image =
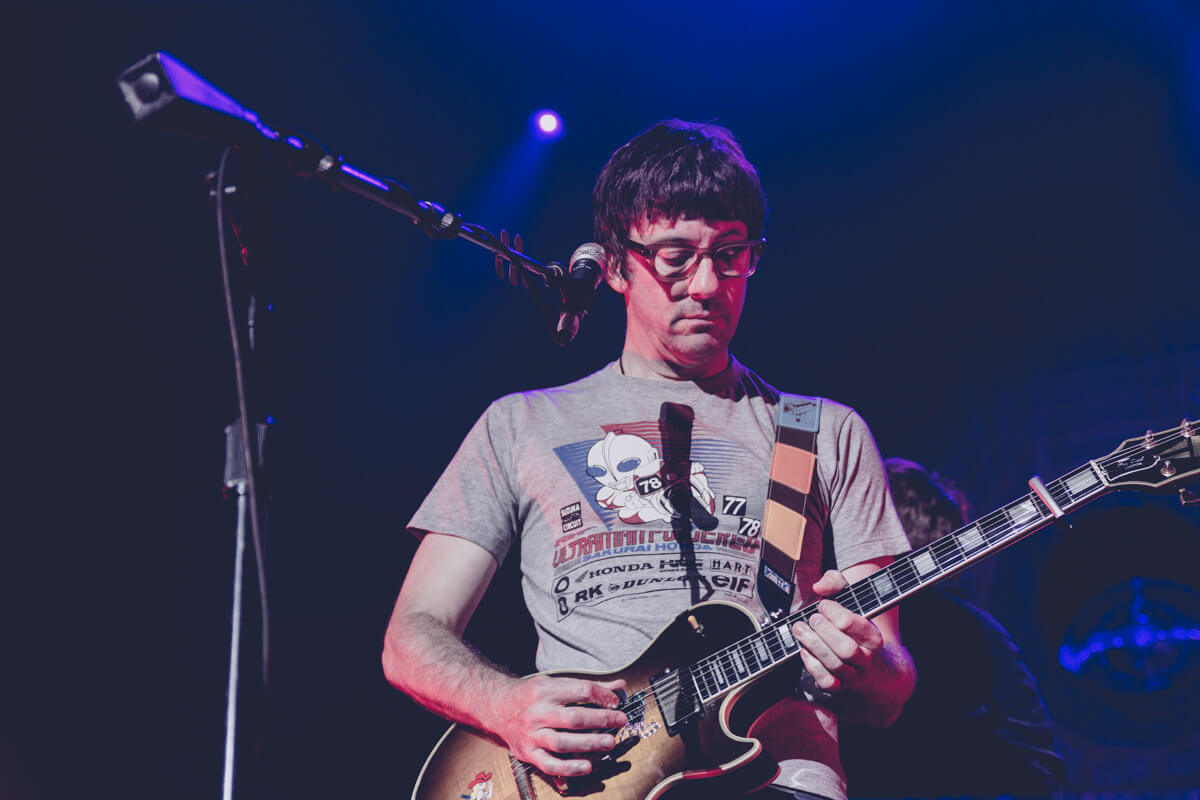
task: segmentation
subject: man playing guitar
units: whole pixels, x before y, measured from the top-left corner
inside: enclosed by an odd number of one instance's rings
[[[608,675],[637,658],[672,619],[699,601],[724,601],[766,619],[756,588],[779,392],[731,356],[729,349],[762,248],[766,206],[757,173],[727,129],[674,120],[657,124],[616,151],[597,180],[594,196],[596,235],[605,252],[605,282],[624,298],[628,326],[619,359],[571,385],[503,397],[489,406],[409,525],[422,539],[399,594],[386,636],[382,662],[388,681],[434,711],[502,742],[515,759],[546,776],[587,776],[607,753],[630,738],[666,737],[658,722],[620,710],[630,688],[625,677]],[[889,497],[885,473],[868,427],[852,409],[824,399],[794,575],[793,607],[824,597],[816,615],[791,627],[804,670],[751,729],[781,767],[772,787],[799,796],[844,800],[848,794],[836,747],[838,715],[885,726],[896,718],[916,684],[912,660],[900,641],[895,607],[870,620],[828,598],[910,549]],[[516,678],[495,667],[462,642],[461,635],[499,564],[513,546],[520,548],[524,599],[538,629],[537,675]],[[663,421],[666,408],[682,409],[687,421],[683,445]],[[482,789],[496,770],[478,769],[462,784],[463,796]],[[801,323],[779,326],[788,346],[802,356]],[[683,486],[685,513],[663,499],[673,485]],[[704,795],[704,779],[688,784],[688,797]],[[597,677],[546,675],[562,670],[588,671]]]

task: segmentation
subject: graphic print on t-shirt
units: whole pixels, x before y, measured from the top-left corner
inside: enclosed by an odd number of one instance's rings
[[[675,515],[667,498],[667,486],[661,474],[663,463],[657,448],[637,434],[609,431],[604,438],[593,445],[588,452],[586,473],[601,485],[595,495],[595,502],[603,508],[616,511],[620,522],[638,524],[660,520],[668,523]],[[715,508],[715,496],[710,488],[702,463],[693,461],[690,466],[690,488],[693,496],[710,514]]]
[[[577,498],[564,498],[560,508],[562,535],[555,541],[553,591],[560,620],[581,606],[595,606],[616,599],[670,590],[690,592],[687,566],[671,524],[676,513],[667,499],[659,426],[654,420],[599,426],[598,437],[557,447],[553,450],[582,493],[593,514],[585,514]],[[697,424],[691,444],[691,472],[686,478],[697,512],[694,520],[712,530],[692,529],[692,539],[703,599],[752,600],[759,548],[759,520],[746,515],[760,511],[747,508],[745,479],[758,474],[749,455],[741,446],[713,436],[713,432]]]

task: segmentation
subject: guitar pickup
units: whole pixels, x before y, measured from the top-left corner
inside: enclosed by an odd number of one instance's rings
[[[660,714],[668,733],[673,736],[684,726],[694,719],[703,718],[706,712],[700,698],[696,696],[692,683],[693,679],[690,671],[670,668],[652,677],[650,681]]]

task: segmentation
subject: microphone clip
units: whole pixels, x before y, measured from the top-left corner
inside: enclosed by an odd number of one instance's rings
[[[560,346],[565,346],[575,338],[582,320],[587,314],[603,276],[604,253],[600,245],[589,242],[578,247],[572,255],[567,271],[559,286],[562,297],[559,319],[555,331],[555,341]]]

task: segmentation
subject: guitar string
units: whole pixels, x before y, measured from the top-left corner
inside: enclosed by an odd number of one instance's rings
[[[706,699],[695,675],[701,703],[714,698],[756,672],[763,671],[799,651],[799,646],[789,653],[779,632],[779,624],[790,626],[801,620],[807,620],[816,610],[815,603],[790,615],[779,623],[760,631],[697,662],[694,668],[704,668],[707,662],[716,662],[716,670],[710,669],[709,683],[718,688]],[[959,538],[973,527],[987,543],[984,547],[1001,543],[1011,536],[1026,531],[1029,522],[1044,524],[1050,511],[1035,493],[1030,493],[920,550],[907,554],[903,560],[884,568],[895,574],[899,565],[909,566],[922,551],[928,551],[936,560],[958,549],[963,562],[976,551],[964,548]],[[643,717],[646,700],[652,697],[670,702],[678,699],[682,670],[666,678],[658,693],[651,687],[635,693],[617,708],[627,713],[636,710]],[[914,566],[912,579],[892,581],[901,594],[928,581],[929,577],[940,578],[942,573],[959,564],[946,567],[939,566],[938,571],[922,579],[919,569]],[[856,605],[863,610],[859,589],[870,589],[878,598],[879,592],[868,584],[869,578],[851,585],[832,597],[843,602],[853,597]],[[1090,468],[1090,462],[1047,484],[1046,488],[1052,495],[1056,489],[1067,499],[1072,499],[1068,479]],[[1095,461],[1098,465],[1109,466],[1143,448],[1138,442]],[[753,655],[757,667],[739,672],[733,660],[737,655],[744,668],[746,655]],[[1157,445],[1169,445],[1187,436],[1174,435],[1180,428],[1158,434],[1166,438]],[[766,665],[755,652],[753,644],[760,644],[772,662]],[[1019,510],[1033,513],[1032,521],[1027,515],[1017,522],[1010,512]],[[522,773],[527,774],[533,768],[524,762],[519,762]],[[1083,492],[1081,497],[1105,484],[1099,482]],[[620,728],[608,730],[610,734],[618,733]],[[892,573],[889,578],[902,577]]]
[[[960,565],[974,555],[1029,529],[1031,523],[1039,526],[1049,521],[1051,512],[1035,493],[1030,493],[962,528],[927,547],[909,554],[904,559],[885,568],[888,581],[902,594],[932,580],[944,577],[944,573]],[[756,673],[799,651],[798,645],[790,650],[774,637],[782,637],[777,623],[699,660],[691,669],[702,699],[711,699]],[[877,585],[878,577],[874,576],[849,586],[832,598],[843,603],[852,598],[861,612],[872,607],[870,601],[864,606],[862,595],[874,595],[882,601],[890,599],[894,594],[886,590],[881,598]],[[1057,490],[1070,497],[1068,478],[1091,468],[1089,463],[1048,484],[1047,489],[1052,493]],[[1142,449],[1141,443],[1135,443],[1097,461],[1099,465],[1108,466]],[[788,626],[812,616],[815,611],[814,604],[791,614],[779,623]],[[925,550],[934,560],[935,571],[924,574],[912,563]],[[663,687],[663,699],[678,699],[680,679],[673,676]],[[974,528],[981,541],[966,547],[960,539]],[[1157,435],[1163,437],[1157,444],[1169,446],[1174,443],[1176,431],[1170,430]],[[762,644],[771,661],[765,665],[755,652],[755,643]],[[746,656],[753,656],[754,668],[746,667]],[[1097,483],[1088,489],[1104,488],[1097,478]],[[912,575],[902,574],[911,569]]]
[[[811,617],[816,610],[814,604],[794,613],[784,620],[722,649],[699,661],[694,668],[706,684],[705,693],[714,696],[730,686],[735,685],[751,675],[775,664],[779,659],[799,651],[799,645],[789,649],[782,641],[781,625],[789,627],[796,622]],[[994,536],[998,531],[1011,529],[1005,521],[1008,515],[1001,511],[992,514],[975,523],[984,539],[999,541],[1003,538]],[[856,606],[862,611],[864,607],[862,595],[872,587],[865,583],[855,583],[832,597],[849,606],[848,599],[853,598]],[[942,562],[950,552],[961,548],[955,541],[943,541],[941,545],[929,549]],[[895,580],[901,593],[923,582],[918,573],[915,580]],[[761,652],[767,652],[769,663],[764,663]],[[747,656],[752,661],[753,667],[747,667]],[[1026,497],[1016,505],[1030,502]],[[709,686],[716,687],[716,692],[707,691]],[[707,668],[713,677],[703,675]],[[762,645],[761,649],[756,650],[755,644]],[[964,558],[970,554],[963,550]]]
[[[1039,526],[1053,519],[1050,510],[1036,493],[1031,493],[971,523],[927,547],[910,553],[885,569],[888,578],[898,590],[894,594],[902,594],[934,579],[941,579],[947,571],[962,564],[972,556],[1027,530],[1031,523]],[[779,636],[778,625],[773,625],[699,660],[693,668],[701,672],[699,678],[716,689],[712,692],[696,687],[710,699],[799,650],[799,646],[789,651],[782,643],[769,640],[770,635]],[[852,597],[860,612],[870,609],[871,603],[864,605],[862,595],[874,595],[884,601],[894,596],[889,592],[882,598],[870,578],[854,583],[832,598],[843,603]],[[1047,484],[1048,492],[1061,491],[1066,499],[1070,497],[1069,478],[1091,468],[1090,462]],[[1099,466],[1109,466],[1145,448],[1139,441],[1095,461]],[[1177,439],[1185,439],[1181,426],[1155,435],[1155,446],[1171,446]],[[756,668],[746,667],[746,657],[755,653],[753,644],[764,641],[771,663],[763,664],[761,658],[755,655]],[[924,550],[932,556],[936,570],[923,575],[913,562]],[[790,615],[780,622],[789,626],[812,616],[816,609],[814,604]],[[959,539],[975,528],[983,542],[968,548]],[[1088,489],[1104,488],[1104,484],[1093,476],[1097,483]],[[670,688],[677,689],[680,681],[676,677]],[[943,564],[952,553],[954,559],[949,565]],[[912,575],[901,574],[911,568]],[[706,668],[711,675],[702,675]]]
[[[618,705],[617,709],[630,716],[634,714],[643,715],[647,699],[655,694],[653,687],[647,687],[627,696],[624,702]],[[524,761],[518,760],[513,768],[515,774],[519,773],[519,776],[527,776],[532,772],[537,771],[536,767]],[[623,728],[610,728],[601,732],[616,736]]]
[[[778,628],[806,620],[817,612],[817,603],[812,603],[780,620],[699,660],[691,667],[681,669],[666,677],[658,688],[648,687],[629,696],[617,708],[628,715],[635,711],[642,717],[648,698],[670,703],[678,699],[683,692],[680,688],[684,671],[691,675],[701,696],[696,699],[702,703],[711,700],[758,672],[762,672],[801,651],[799,645],[789,652]],[[1052,520],[1051,513],[1037,493],[1031,493],[990,513],[925,547],[909,553],[884,569],[900,594],[936,579],[980,551],[1025,531],[1029,523],[1043,524]],[[878,598],[880,593],[872,584],[872,576],[848,586],[830,598],[843,604],[852,597],[860,612],[873,610],[858,595],[868,590]],[[1064,498],[1072,500],[1068,480],[1093,466],[1090,462],[1045,485],[1051,495],[1058,489]],[[1141,443],[1135,442],[1095,461],[1097,465],[1108,467],[1145,448]],[[1187,437],[1182,426],[1155,434],[1154,447],[1168,446]],[[924,578],[912,562],[924,552],[929,552],[938,570]],[[958,539],[975,527],[986,544],[968,551]],[[704,676],[717,689],[706,698],[694,670],[706,667],[714,677]],[[745,668],[747,655],[752,655],[756,667],[738,670],[734,660],[736,656]],[[1096,484],[1088,487],[1080,496],[1085,497],[1094,489],[1106,487],[1093,473]],[[960,560],[947,566],[939,564],[954,551]],[[764,664],[754,648],[757,643],[772,661]],[[1009,512],[1019,510],[1033,514],[1016,521]],[[896,573],[912,565],[913,576],[906,579]],[[518,762],[524,774],[535,768],[525,762]],[[606,732],[615,736],[622,729],[614,728]]]

